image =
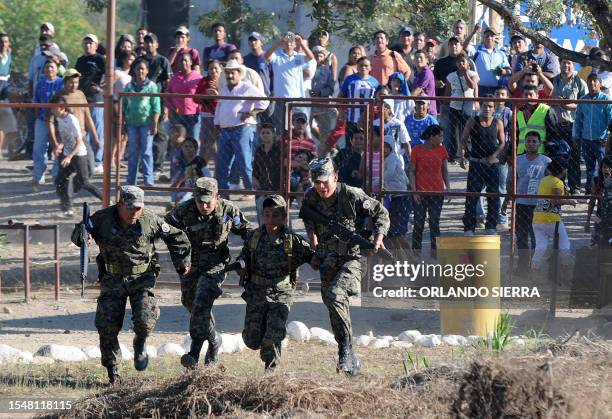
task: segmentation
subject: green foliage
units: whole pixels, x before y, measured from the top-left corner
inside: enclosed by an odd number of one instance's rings
[[[405,376],[409,376],[411,373],[411,368],[415,373],[419,372],[420,366],[421,365],[426,369],[430,367],[428,359],[424,356],[419,357],[418,353],[413,354],[410,350],[406,349],[405,356],[403,360],[403,367]]]
[[[55,40],[61,50],[68,55],[70,63],[74,64],[82,49],[81,40],[84,34],[95,31],[93,27],[84,16],[81,3],[73,0],[56,0],[52,2],[41,0],[3,0],[0,4],[0,30],[9,34],[12,44],[13,55],[16,69],[20,71],[26,71],[38,39],[40,23],[47,21],[52,22],[56,29]]]
[[[467,19],[469,12],[469,0],[430,0],[426,1],[402,0],[380,0],[375,2],[367,0],[358,0],[354,1],[344,0],[329,2],[322,0],[312,0],[313,11],[309,17],[317,21],[318,28],[337,33],[355,43],[369,44],[373,33],[380,29],[386,30],[394,40],[401,26],[408,25],[433,37],[445,38],[450,34],[451,26],[453,21],[460,18]]]
[[[196,21],[196,25],[202,34],[206,36],[211,36],[211,27],[214,23],[219,22],[223,23],[228,34],[227,39],[230,42],[235,44],[240,48],[240,41],[243,34],[255,31],[261,33],[265,41],[279,37],[280,31],[277,25],[279,21],[280,17],[273,12],[269,13],[251,7],[248,0],[219,0],[219,7],[215,10],[209,13],[199,16]]]
[[[514,328],[514,323],[508,313],[502,313],[499,317],[495,325],[495,327],[492,333],[487,333],[487,338],[480,338],[475,346],[485,348],[500,353],[504,351],[511,342],[511,335]]]

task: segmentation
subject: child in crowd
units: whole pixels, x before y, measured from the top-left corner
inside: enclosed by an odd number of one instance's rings
[[[410,146],[414,147],[425,142],[421,137],[426,128],[432,125],[437,125],[438,123],[435,117],[429,113],[429,100],[425,99],[417,99],[415,102],[414,112],[409,115],[405,118],[405,124],[410,137]]]
[[[401,72],[394,72],[389,77],[388,86],[390,95],[397,96],[410,96],[411,94],[408,82]],[[394,99],[394,107],[393,112],[396,117],[401,120],[404,121],[414,108],[414,102],[411,100],[406,100]]]
[[[390,223],[390,228],[387,236],[388,248],[397,249],[408,249],[409,245],[405,238],[408,230],[408,224],[410,212],[410,200],[408,195],[390,195],[386,206],[389,211]],[[399,155],[393,151],[393,140],[390,138],[385,138],[384,147],[384,173],[383,178],[385,191],[400,191],[404,192],[408,190],[408,179],[404,170],[404,163]]]
[[[281,150],[276,138],[275,127],[272,123],[262,123],[259,128],[259,145],[256,150],[253,162],[253,186],[254,190],[274,191],[280,190],[280,176]],[[265,196],[259,196],[256,201],[258,220],[261,226],[262,206]]]
[[[60,142],[56,150],[60,164],[59,174],[56,179],[56,190],[60,200],[60,205],[62,212],[62,217],[71,217],[75,214],[72,208],[72,200],[73,194],[78,192],[82,188],[86,190],[102,201],[102,196],[100,192],[96,187],[89,183],[89,176],[87,162],[87,150],[82,139],[82,134],[78,119],[68,111],[65,106],[59,106],[51,109],[56,121],[56,131]],[[54,96],[49,103],[66,104],[66,99],[62,96]]]
[[[532,269],[538,271],[542,269],[544,261],[544,257],[550,241],[554,238],[556,224],[558,224],[559,246],[559,250],[561,254],[560,260],[563,265],[569,265],[569,253],[570,245],[568,235],[564,225],[561,219],[561,205],[576,205],[576,201],[572,200],[567,200],[539,198],[535,209],[532,223],[535,236],[536,247],[531,262]],[[537,195],[550,195],[563,196],[565,193],[564,179],[567,172],[567,163],[564,159],[558,158],[554,158],[548,166],[548,175],[541,180],[538,188]]]
[[[201,177],[213,177],[208,166],[208,162],[202,157],[198,155],[198,143],[194,137],[187,137],[181,145],[182,157],[183,161],[187,162],[183,167],[183,173],[172,183],[171,187],[177,187],[192,188],[195,184],[196,180]],[[191,198],[192,194],[191,192],[184,193],[180,192],[173,194],[173,199],[175,203],[183,202]]]
[[[367,190],[369,186],[369,178],[372,182],[372,186],[371,193],[379,193],[381,188],[381,141],[380,130],[374,129],[372,132],[372,152],[370,155],[366,149],[363,157],[361,160],[360,173],[363,179],[363,189]],[[366,176],[369,173],[370,177]]]
[[[170,179],[159,179],[162,181],[169,181],[173,184],[182,173],[183,168],[186,163],[183,158],[181,147],[182,144],[185,140],[187,133],[186,128],[181,124],[177,124],[170,128],[169,133],[169,140],[170,148],[169,146],[170,166]]]
[[[308,164],[314,157],[312,153],[305,150],[300,150],[295,156],[291,163],[292,168],[291,177],[291,192],[304,192],[312,186],[309,176],[309,169]],[[302,198],[301,196],[296,198],[298,205],[301,205]]]
[[[350,142],[349,146],[340,150],[334,159],[338,170],[339,181],[355,187],[362,187],[363,180],[360,171],[359,171],[365,144],[365,134],[362,128],[358,128],[353,134],[352,140]]]
[[[448,154],[443,144],[443,130],[437,125],[432,125],[425,129],[422,136],[426,143],[417,146],[412,150],[410,172],[410,183],[412,191],[421,191],[442,192],[450,189],[447,164]],[[425,219],[429,213],[429,222],[431,242],[431,253],[434,257],[437,248],[436,241],[440,234],[440,218],[444,197],[440,195],[414,195],[414,223],[412,235],[412,249],[416,252],[420,252],[422,243]]]

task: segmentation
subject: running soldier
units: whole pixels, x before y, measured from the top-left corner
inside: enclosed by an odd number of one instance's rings
[[[328,225],[304,219],[304,223],[311,240],[311,245],[316,251],[311,263],[314,268],[320,268],[322,300],[328,309],[333,333],[339,346],[339,359],[337,371],[343,371],[351,375],[357,375],[361,367],[360,362],[352,348],[352,329],[349,308],[349,297],[358,295],[360,291],[360,281],[362,272],[359,247],[340,239]],[[380,202],[367,196],[363,190],[338,182],[338,173],[331,158],[326,157],[314,160],[309,164],[311,181],[315,184],[305,194],[302,204],[322,214],[326,219],[334,221],[344,226],[354,233],[359,220],[365,217],[371,217],[373,222],[374,250],[385,249],[383,239],[390,226],[389,214]]]
[[[127,299],[129,298],[132,311],[133,328],[135,335],[133,342],[134,350],[134,367],[139,371],[146,369],[148,364],[148,356],[145,349],[146,339],[152,332],[159,316],[159,310],[153,290],[160,271],[160,267],[155,257],[155,239],[160,238],[167,244],[175,269],[181,276],[189,272],[191,247],[185,233],[169,225],[151,211],[144,208],[144,192],[136,186],[125,186],[121,188],[119,203],[98,211],[91,216],[93,226],[89,233],[99,247],[100,253],[96,260],[99,271],[100,293],[97,302],[95,324],[99,334],[102,366],[106,366],[110,383],[113,384],[119,380],[116,363],[120,352],[118,336],[123,324]],[[77,224],[70,239],[77,245],[81,247],[80,224]]]
[[[192,198],[178,206],[164,217],[168,223],[186,232],[192,247],[192,271],[181,279],[181,302],[191,314],[189,330],[192,341],[190,351],[181,357],[181,364],[187,368],[196,368],[204,341],[209,341],[205,357],[205,364],[218,361],[218,350],[221,345],[221,335],[216,332],[212,308],[214,301],[222,294],[221,285],[225,278],[225,268],[230,260],[228,244],[230,231],[244,240],[249,224],[238,207],[219,196],[217,181],[209,177],[200,177],[196,182]]]
[[[249,233],[237,262],[246,267],[245,272],[238,272],[245,276],[243,298],[247,303],[244,327],[242,337],[247,347],[254,350],[260,350],[260,357],[265,364],[266,371],[275,368],[279,363],[281,352],[281,343],[286,334],[286,322],[293,299],[292,294],[296,284],[296,272],[300,265],[311,262],[313,254],[307,242],[285,225],[286,209],[286,202],[281,195],[270,195],[263,200],[263,225]]]

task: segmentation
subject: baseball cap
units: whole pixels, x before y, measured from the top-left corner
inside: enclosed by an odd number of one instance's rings
[[[131,209],[136,208],[144,208],[144,191],[138,187],[131,185],[121,186],[120,197],[120,202],[123,202],[126,207]]]
[[[94,42],[97,43],[99,43],[98,39],[96,35],[89,33],[91,34],[87,34],[83,37],[83,41],[89,39]]]
[[[66,79],[76,76],[81,77],[81,75],[77,70],[73,68],[70,68],[65,71],[63,78]]]
[[[319,53],[325,53],[328,51],[325,48],[319,45],[316,46],[311,49],[314,54]]]
[[[50,56],[54,55],[59,57],[59,56],[61,53],[61,51],[57,45],[51,45],[49,48],[41,52],[44,55]]]
[[[400,33],[400,34],[407,33],[414,34],[414,31],[412,27],[409,26],[405,26],[401,28]]]
[[[486,29],[485,29],[483,33],[492,33],[494,35],[499,35],[499,32],[494,29],[494,28],[490,26]]]
[[[263,209],[264,208],[269,207],[276,208],[280,208],[285,209],[286,207],[286,202],[284,198],[280,195],[268,195],[264,200],[262,204]]]
[[[439,45],[439,41],[435,39],[431,38],[430,38],[426,40],[426,44],[430,44],[434,46],[435,46]]]
[[[154,42],[158,42],[158,38],[156,34],[154,33],[148,33],[148,34],[144,36],[144,41],[145,41],[149,40]]]
[[[299,119],[301,119],[305,121],[306,122],[308,121],[308,117],[307,117],[306,113],[305,113],[301,111],[296,111],[298,112],[294,112],[292,116],[292,120],[295,121]]]
[[[520,34],[516,33],[512,35],[510,39],[510,42],[512,42],[516,39],[519,39],[524,41],[526,40],[524,36]]]
[[[196,183],[194,189],[194,198],[199,201],[207,203],[212,201],[216,197],[218,193],[218,185],[216,179],[208,177],[201,177],[196,180]]]
[[[43,22],[40,27],[41,29],[44,27],[46,27],[50,32],[54,34],[55,33],[55,29],[53,24],[49,22]]]
[[[260,33],[256,32],[251,32],[248,38],[249,40],[253,38],[253,39],[260,40],[262,39],[262,35]]]
[[[190,31],[189,30],[186,26],[182,25],[175,30],[175,37],[177,34],[190,35]]]
[[[414,99],[414,101],[415,103],[420,102],[427,104],[431,103],[430,102],[430,100],[422,98],[416,98],[418,99]]]
[[[312,180],[317,181],[327,181],[331,175],[332,175],[336,172],[332,159],[328,157],[313,159],[309,164],[310,176]]]
[[[590,60],[591,58],[592,60],[596,59],[600,59],[604,55],[604,51],[600,48],[598,47],[594,47],[592,48],[591,48],[588,55]]]
[[[461,40],[456,36],[451,36],[448,41],[448,43],[452,42],[456,42],[461,43]]]

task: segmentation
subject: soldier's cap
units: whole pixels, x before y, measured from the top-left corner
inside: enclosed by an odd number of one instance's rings
[[[120,192],[120,202],[123,202],[126,207],[131,209],[136,208],[144,208],[144,191],[138,187],[131,185],[126,186],[122,186]]]
[[[332,158],[326,157],[313,159],[309,164],[310,176],[313,181],[327,181],[331,175],[332,175],[336,172]]]
[[[286,206],[286,202],[284,198],[280,195],[268,195],[264,200],[262,204],[262,208],[266,208],[268,207],[275,208],[279,208],[283,210],[285,210]]]
[[[207,203],[212,201],[216,197],[218,193],[218,185],[216,179],[208,177],[201,177],[196,180],[196,183],[194,189],[194,198],[199,201]]]

